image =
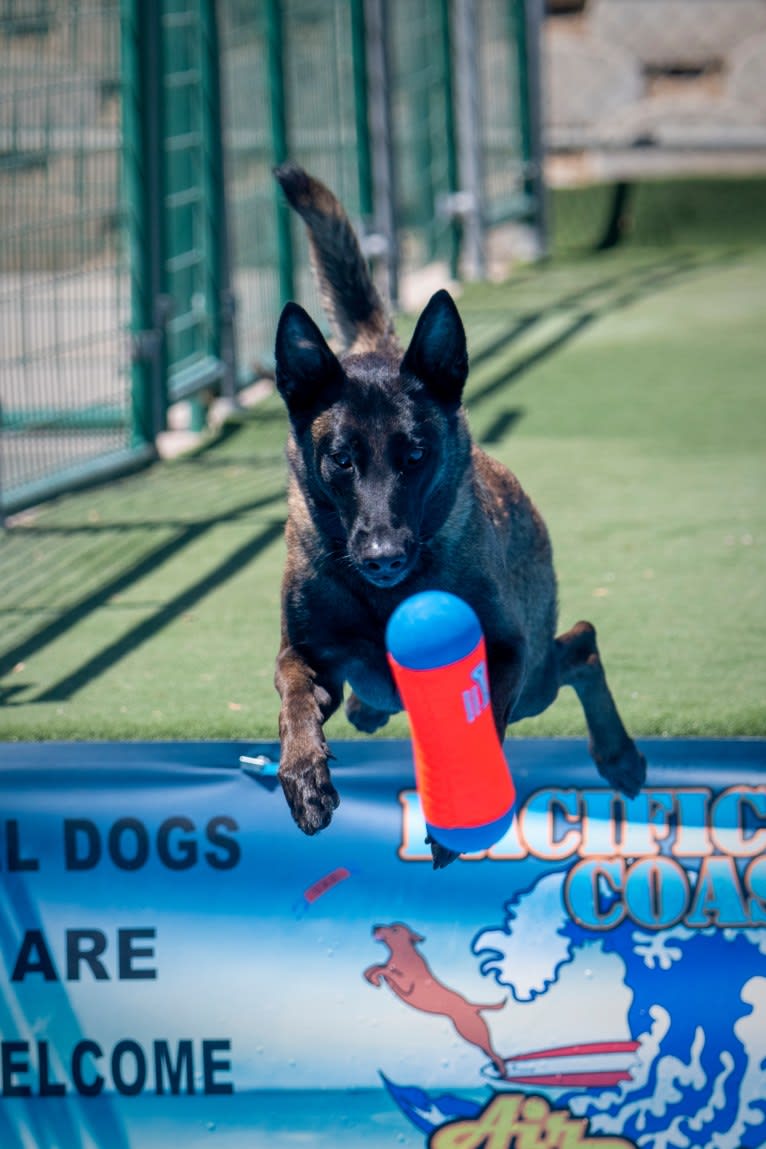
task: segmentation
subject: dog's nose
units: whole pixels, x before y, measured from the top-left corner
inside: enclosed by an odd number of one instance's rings
[[[395,538],[387,539],[373,536],[367,540],[357,557],[362,572],[367,579],[376,584],[391,584],[397,582],[408,570],[408,556],[400,541]]]
[[[372,557],[365,557],[362,561],[362,567],[365,575],[376,577],[390,577],[402,572],[406,567],[407,562],[406,555],[402,552],[390,553],[392,554],[379,553]]]

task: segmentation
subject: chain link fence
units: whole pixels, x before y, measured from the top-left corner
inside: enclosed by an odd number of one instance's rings
[[[48,492],[47,477],[56,472],[66,486],[84,471],[131,458],[130,377],[126,330],[130,315],[129,278],[122,245],[120,12],[118,1],[5,3],[0,7],[0,402],[0,490],[6,491],[6,507],[29,502]]]
[[[400,276],[436,261],[452,276],[473,270],[467,240],[472,217],[481,214],[479,242],[485,243],[487,229],[514,218],[539,227],[541,220],[540,164],[529,123],[533,80],[525,65],[527,13],[542,11],[536,0],[310,0],[243,1],[220,4],[221,70],[225,111],[225,158],[232,238],[232,274],[238,309],[237,337],[240,368],[245,373],[267,369],[279,306],[289,297],[299,298],[318,318],[321,310],[311,277],[302,225],[286,209],[270,170],[289,157],[318,175],[339,195],[359,229],[383,291],[396,303]],[[475,58],[467,60],[459,30],[461,9],[474,30]],[[468,179],[467,156],[474,139],[479,146],[474,187]],[[461,128],[460,106],[475,105]]]
[[[279,308],[295,296],[319,315],[302,229],[281,199],[271,168],[289,157],[315,172],[337,192],[355,219],[384,292],[397,303],[400,274],[437,262],[445,274],[481,276],[490,228],[514,219],[539,228],[541,221],[540,156],[532,125],[536,78],[534,35],[542,0],[208,0],[2,0],[0,7],[0,370],[0,508],[5,516],[65,489],[124,471],[154,458],[171,403],[190,398],[201,426],[205,401],[268,368]]]
[[[304,165],[337,189],[357,219],[361,210],[358,114],[356,95],[354,6],[342,0],[273,0],[257,3],[235,1],[221,5],[221,72],[224,102],[225,157],[233,255],[232,279],[237,300],[237,332],[239,360],[245,377],[268,367],[276,321],[283,300],[295,296],[320,309],[311,284],[305,238],[287,210],[272,174],[274,165],[299,156]]]

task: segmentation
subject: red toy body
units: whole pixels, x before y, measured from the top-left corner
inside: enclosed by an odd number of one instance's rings
[[[511,820],[516,791],[497,735],[491,707],[485,643],[476,614],[464,601],[445,592],[431,591],[407,598],[393,614],[387,630],[388,657],[399,692],[410,719],[417,784],[426,823],[433,838],[442,845],[461,854],[489,848],[508,830]]]

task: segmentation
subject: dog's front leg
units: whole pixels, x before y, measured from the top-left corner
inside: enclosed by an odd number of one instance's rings
[[[369,967],[363,971],[364,978],[374,986],[379,987],[381,983],[381,980],[387,971],[387,965],[378,964]]]
[[[330,754],[323,732],[323,724],[337,708],[342,696],[342,684],[333,680],[329,675],[320,676],[309,664],[301,652],[287,643],[281,650],[276,665],[275,684],[281,698],[279,723],[281,747],[279,778],[294,820],[304,833],[312,835],[326,827],[339,803],[339,797],[332,783],[328,766]]]

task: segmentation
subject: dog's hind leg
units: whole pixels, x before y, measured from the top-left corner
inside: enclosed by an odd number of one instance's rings
[[[373,733],[386,724],[390,717],[390,712],[374,708],[362,700],[352,691],[345,702],[345,714],[349,721],[360,731],[366,733]]]
[[[615,788],[633,798],[638,792],[646,776],[646,762],[625,729],[608,686],[596,643],[596,630],[589,622],[581,621],[569,631],[555,639],[559,684],[573,687],[583,707],[590,737],[590,752],[601,774]]]

